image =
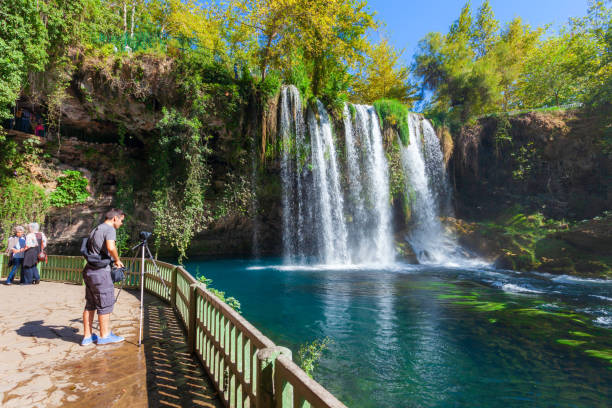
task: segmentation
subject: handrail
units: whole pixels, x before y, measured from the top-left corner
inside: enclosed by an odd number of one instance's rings
[[[157,261],[161,278],[155,272],[153,262],[145,260],[145,290],[169,303],[177,312],[178,316],[186,331],[188,347],[195,354],[209,376],[225,406],[229,408],[303,408],[308,406],[314,408],[347,408],[343,404],[293,362],[289,351],[277,346],[242,316],[217,297],[182,267]],[[45,280],[83,284],[82,273],[84,262],[83,257],[55,255],[49,255],[47,263],[39,264],[41,279]],[[140,286],[140,258],[121,258],[128,269],[125,287],[136,288]],[[0,253],[0,277],[8,275],[7,265],[8,257]]]

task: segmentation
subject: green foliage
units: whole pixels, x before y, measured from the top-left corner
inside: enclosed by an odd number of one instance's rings
[[[214,218],[217,219],[230,215],[248,215],[249,207],[250,204],[253,199],[253,194],[250,182],[245,176],[238,175],[234,173],[228,173],[223,193],[214,210]]]
[[[224,292],[211,287],[213,280],[205,277],[204,275],[199,275],[201,276],[197,277],[198,282],[202,283],[206,285],[207,289],[223,302],[225,303],[234,310],[239,313],[241,313],[241,305],[239,301],[234,297],[226,297]]]
[[[2,1],[0,32],[0,121],[11,116],[11,109],[26,83],[28,73],[42,71],[47,61],[47,53],[48,37],[42,20],[37,9],[38,2],[34,0],[16,0],[12,1]]]
[[[409,79],[409,69],[399,63],[399,59],[404,51],[396,52],[389,43],[387,39],[383,39],[381,42],[375,45],[369,50],[365,64],[355,81],[354,90],[354,99],[359,102],[366,103],[370,103],[380,99],[396,99],[411,107],[416,97],[416,91]]]
[[[152,169],[152,192],[153,204],[151,210],[154,216],[154,230],[157,248],[163,243],[176,249],[179,254],[179,262],[185,255],[192,238],[208,221],[208,209],[204,200],[204,194],[209,183],[210,173],[206,161],[209,150],[207,145],[208,137],[202,134],[199,120],[186,117],[174,110],[163,109],[163,117],[158,123],[157,127],[160,133],[148,158]]]
[[[89,196],[89,192],[87,190],[88,181],[79,171],[65,170],[63,173],[64,175],[57,178],[57,187],[51,194],[49,198],[51,205],[55,207],[64,207],[73,204],[77,204],[84,203]]]
[[[1,242],[5,243],[11,233],[14,226],[21,225],[32,222],[42,223],[49,207],[49,202],[44,189],[32,183],[25,176],[13,179],[9,179],[2,184],[0,190],[0,234]]]
[[[409,139],[408,108],[399,101],[391,99],[384,99],[382,100],[378,100],[374,102],[374,106],[378,115],[381,124],[381,128],[389,127],[395,130],[398,134],[402,142],[405,146],[409,144]]]
[[[489,1],[485,1],[473,17],[469,1],[447,34],[429,33],[420,43],[413,64],[414,73],[420,79],[423,90],[432,92],[433,96],[426,110],[435,112],[431,116],[442,118],[453,131],[474,117],[494,112],[543,107],[584,101],[595,104],[599,101],[610,101],[612,69],[610,62],[610,27],[612,20],[612,9],[605,6],[609,1],[591,1],[586,17],[572,20],[556,34],[550,32],[545,38],[543,29],[533,29],[517,18],[501,28],[493,13]]]
[[[304,344],[299,347],[298,354],[298,361],[300,366],[310,378],[313,378],[313,374],[323,353],[333,341],[328,337],[321,340],[319,339],[315,340],[311,343]]]
[[[521,146],[516,152],[512,152],[511,155],[514,159],[515,164],[515,168],[512,172],[513,178],[516,180],[525,180],[528,176],[532,169],[533,163],[537,162],[537,152],[534,145],[534,141],[530,141],[525,145]]]

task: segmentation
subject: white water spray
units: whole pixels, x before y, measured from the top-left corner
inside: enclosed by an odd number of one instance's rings
[[[401,146],[401,160],[405,178],[406,196],[410,204],[412,225],[406,238],[412,247],[420,263],[454,265],[465,263],[468,259],[464,251],[450,234],[446,233],[440,221],[440,215],[449,210],[450,196],[450,188],[447,177],[439,141],[430,122],[416,114],[411,113],[408,117],[410,136],[408,146]]]

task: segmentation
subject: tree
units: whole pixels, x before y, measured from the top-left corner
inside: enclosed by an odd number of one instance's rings
[[[503,111],[516,108],[522,108],[529,106],[519,93],[520,79],[524,71],[526,61],[536,53],[538,44],[543,31],[542,29],[533,30],[529,25],[523,23],[520,18],[514,18],[500,34],[497,41],[491,48],[491,55],[488,56],[494,58],[499,81],[500,103],[499,109]]]
[[[411,106],[415,99],[415,89],[409,81],[409,70],[407,67],[400,65],[398,61],[403,51],[398,52],[389,44],[387,39],[383,39],[382,41],[372,47],[369,52],[361,74],[356,79],[354,87],[354,95],[356,100],[361,102],[372,103],[376,100],[381,99],[396,99]]]
[[[489,0],[485,0],[479,9],[477,18],[472,31],[471,36],[472,47],[476,50],[479,57],[486,55],[489,50],[493,47],[497,40],[497,34],[499,30],[499,23],[495,18]]]
[[[2,1],[0,31],[0,120],[5,119],[12,116],[11,110],[22,89],[26,83],[28,73],[43,70],[48,57],[46,50],[48,42],[47,34],[45,27],[37,9],[37,3],[33,0],[15,0],[10,2]]]

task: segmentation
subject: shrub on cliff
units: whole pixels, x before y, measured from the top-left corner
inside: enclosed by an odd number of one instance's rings
[[[89,196],[89,192],[87,190],[88,181],[79,171],[65,170],[64,175],[57,178],[57,186],[50,196],[50,204],[55,207],[62,207],[74,204],[84,203]]]
[[[409,143],[408,109],[406,106],[397,100],[391,99],[382,99],[374,102],[374,106],[379,117],[381,128],[390,127],[397,131],[401,140],[404,145],[408,145]]]

